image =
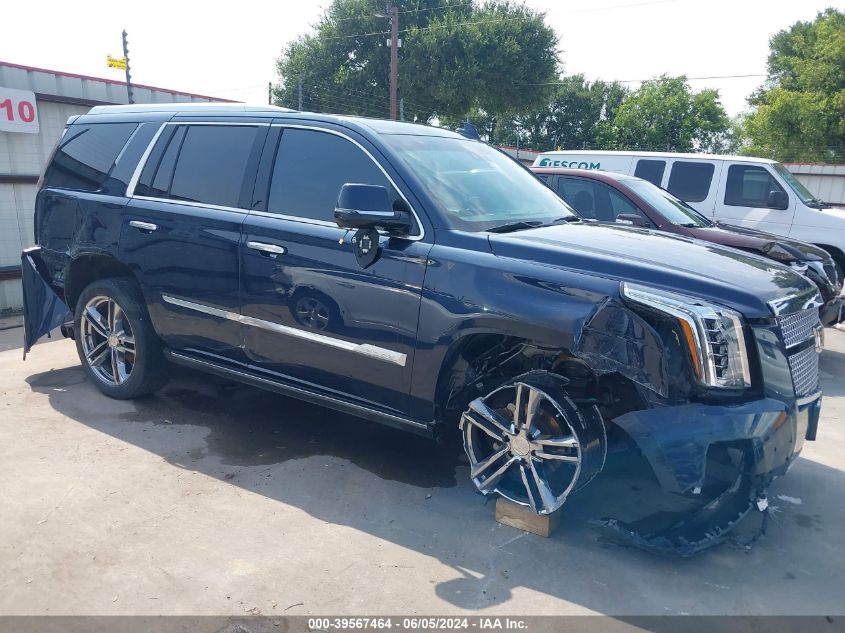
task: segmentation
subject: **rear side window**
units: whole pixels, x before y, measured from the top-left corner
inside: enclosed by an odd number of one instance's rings
[[[668,185],[668,191],[682,200],[688,202],[700,202],[707,198],[714,172],[714,165],[710,163],[690,162],[680,161],[673,164]]]
[[[45,186],[49,187],[88,191],[100,191],[105,184],[119,154],[137,127],[137,123],[101,123],[103,124],[75,125],[70,127],[57,149],[45,176]]]
[[[650,182],[658,186],[661,185],[666,165],[665,161],[642,159],[637,162],[634,175]]]
[[[311,130],[285,129],[282,134],[274,165],[268,201],[268,212],[304,218],[333,222],[337,198],[343,184],[354,183],[384,186],[393,191],[388,179],[374,162],[364,151],[348,140],[330,133]]]
[[[768,196],[771,191],[778,191],[783,192],[784,190],[765,168],[748,165],[730,165],[728,172],[725,194],[725,204],[731,206],[757,207],[768,208]]]
[[[161,136],[149,156],[135,190],[136,195],[187,201],[226,207],[237,207],[248,163],[259,127],[253,126],[207,125],[184,125],[180,126],[169,126]]]

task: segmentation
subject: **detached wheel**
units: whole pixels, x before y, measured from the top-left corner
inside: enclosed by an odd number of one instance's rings
[[[92,283],[84,289],[78,300],[75,313],[75,329],[77,350],[84,369],[101,391],[110,398],[129,399],[148,394],[163,386],[167,379],[167,368],[160,342],[151,325],[141,293],[130,279],[103,279]]]
[[[578,406],[566,393],[567,379],[547,372],[530,372],[510,381],[487,395],[472,401],[460,421],[464,447],[470,461],[472,481],[483,494],[497,493],[518,504],[529,506],[537,514],[550,514],[561,507],[570,493],[586,485],[602,469],[606,455],[606,432],[601,416],[596,406]]]

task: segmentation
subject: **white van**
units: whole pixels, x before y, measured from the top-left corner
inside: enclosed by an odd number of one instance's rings
[[[749,227],[815,244],[829,251],[841,269],[845,270],[845,209],[832,207],[818,200],[781,164],[770,160],[750,157],[700,154],[610,151],[571,151],[542,152],[535,160],[534,167],[580,169],[595,169],[619,172],[640,177],[666,189],[708,217],[730,224]]]

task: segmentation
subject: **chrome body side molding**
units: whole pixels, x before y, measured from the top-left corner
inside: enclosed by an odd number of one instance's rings
[[[407,360],[406,354],[392,350],[368,344],[359,344],[313,332],[299,329],[241,314],[167,295],[162,295],[163,300],[167,303],[221,318],[236,321],[250,326],[257,327],[280,334],[294,337],[335,348],[359,354],[404,367]]]

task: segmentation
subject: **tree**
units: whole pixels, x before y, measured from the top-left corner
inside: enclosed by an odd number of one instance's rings
[[[811,22],[797,22],[788,29],[779,32],[771,39],[767,82],[748,100],[753,109],[744,119],[743,130],[748,139],[744,153],[785,161],[830,162],[845,161],[845,14],[832,8],[821,13]]]
[[[527,144],[543,148],[572,148],[595,147],[604,127],[612,121],[627,92],[621,84],[596,81],[591,83],[581,74],[561,78],[547,111],[524,116],[520,126],[527,131]]]
[[[684,76],[674,77],[663,76],[657,79],[644,82],[639,89],[627,95],[617,109],[610,125],[604,128],[598,140],[603,146],[615,148],[657,150],[685,152],[694,151],[719,152],[729,149],[732,143],[731,124],[723,107],[719,101],[718,91],[709,88],[693,93]]]
[[[442,119],[460,119],[475,108],[495,118],[543,103],[548,97],[548,89],[527,89],[524,83],[551,81],[557,72],[557,38],[553,30],[545,25],[543,14],[506,0],[498,0],[481,6],[462,0],[399,0],[400,36],[403,41],[400,51],[399,94],[404,100],[406,119],[427,121],[435,117]],[[275,91],[276,103],[290,107],[298,107],[298,84],[302,80],[304,109],[376,116],[387,116],[389,97],[389,48],[386,43],[387,20],[373,15],[384,11],[383,0],[334,0],[315,27],[315,32],[301,37],[286,48],[277,64],[281,84]]]

